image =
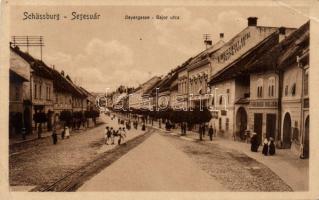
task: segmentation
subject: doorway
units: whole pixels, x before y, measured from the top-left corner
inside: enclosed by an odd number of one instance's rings
[[[255,113],[254,116],[254,131],[257,135],[258,140],[261,145],[262,135],[262,128],[263,114],[261,113]]]
[[[239,136],[243,141],[245,138],[245,132],[247,129],[247,113],[243,107],[240,107],[237,112],[236,119],[236,136]]]
[[[266,117],[266,137],[268,138],[273,137],[271,138],[275,139],[276,125],[276,114],[267,114]]]
[[[284,149],[288,149],[291,148],[291,118],[289,113],[286,113],[284,118],[283,129],[283,147]]]

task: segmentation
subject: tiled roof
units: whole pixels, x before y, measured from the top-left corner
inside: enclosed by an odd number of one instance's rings
[[[24,77],[15,72],[14,70],[10,69],[9,68],[10,81],[16,82],[17,81],[21,82],[28,81],[30,80],[28,80]]]
[[[253,70],[252,65],[255,61],[259,59],[265,52],[269,51],[269,49],[277,44],[278,44],[278,32],[275,32],[270,35],[254,47],[252,48],[244,54],[235,60],[230,64],[212,76],[209,82],[211,84],[230,79],[239,76],[247,74],[249,71]]]
[[[270,69],[283,69],[288,66],[293,62],[296,62],[296,56],[300,54],[305,49],[309,48],[309,21],[303,25],[292,33],[286,38],[279,43],[275,45],[266,52],[258,60],[257,59],[253,65],[255,69],[258,65],[259,68]]]
[[[73,95],[82,97],[86,97],[88,95],[87,94],[71,81],[64,77],[61,73],[54,69],[49,67],[47,64],[40,60],[36,59],[29,54],[20,50],[19,47],[11,47],[10,45],[11,50],[13,51],[29,63],[35,74],[41,77],[43,77],[49,79],[53,81],[54,87],[57,91],[70,93]]]
[[[48,70],[46,68],[43,62],[37,59],[36,59],[29,54],[20,50],[19,47],[11,47],[10,45],[10,49],[21,57],[30,64],[31,67],[33,71],[33,73],[37,75],[38,76],[52,80],[52,76]]]

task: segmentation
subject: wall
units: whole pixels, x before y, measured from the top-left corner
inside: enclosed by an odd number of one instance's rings
[[[303,122],[301,121],[302,117],[301,103],[302,77],[302,69],[301,69],[297,66],[297,62],[284,71],[283,78],[283,85],[282,112],[282,125],[281,130],[282,128],[281,140],[283,137],[283,132],[284,118],[286,113],[289,113],[291,118],[291,122],[292,130],[297,130],[299,132],[299,136],[297,140],[293,140],[292,145],[292,149],[297,152],[299,151],[299,147],[301,140],[301,138]],[[295,95],[292,95],[292,87],[295,82],[296,86],[296,90]],[[287,95],[285,90],[286,86],[288,86]],[[292,132],[293,135],[293,131]]]
[[[213,54],[212,67],[212,74],[214,74],[220,70],[234,61],[249,50],[255,46],[269,35],[277,30],[277,28],[249,26],[250,27],[247,27],[241,32],[228,42],[223,45],[217,52]],[[227,59],[222,59],[222,58],[226,58]]]
[[[250,104],[248,108],[248,126],[250,130],[254,130],[254,114],[258,113],[262,114],[262,132],[261,143],[266,136],[267,128],[267,114],[273,114],[276,116],[275,131],[274,136],[277,140],[278,128],[279,130],[278,123],[278,98],[279,78],[277,74],[271,71],[264,73],[255,73],[250,75]],[[269,95],[269,86],[273,84],[271,84],[271,79],[273,79],[274,87],[273,95]],[[262,96],[260,97],[257,96],[258,86],[262,86]]]
[[[218,83],[211,87],[211,93],[210,104],[214,110],[218,111],[218,119],[212,119],[210,122],[216,129],[219,135],[226,138],[230,138],[229,139],[233,137],[234,125],[234,111],[235,89],[235,80],[230,80]],[[229,120],[228,127],[228,131],[226,127],[226,122],[227,118]],[[226,115],[221,115],[224,113],[225,108],[227,110]],[[219,128],[219,120],[221,120],[221,128]],[[214,107],[212,103],[212,102],[214,98],[214,102],[215,100]],[[220,98],[222,98],[222,104],[220,104]],[[227,90],[229,91],[227,94]]]

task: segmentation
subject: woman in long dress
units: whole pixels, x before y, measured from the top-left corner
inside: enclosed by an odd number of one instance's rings
[[[259,144],[257,135],[254,131],[252,134],[251,141],[251,151],[253,152],[257,152],[258,150]]]
[[[268,149],[269,142],[267,138],[265,138],[263,144],[263,148],[262,152],[266,157],[268,155],[268,151],[269,147]]]
[[[66,138],[70,138],[70,132],[68,127],[66,125],[65,130],[65,136]]]
[[[276,150],[275,149],[274,139],[272,138],[270,138],[269,147],[269,155],[274,155]]]

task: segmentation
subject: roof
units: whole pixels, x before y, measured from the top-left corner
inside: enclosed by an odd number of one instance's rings
[[[31,68],[35,71],[32,72],[41,77],[43,77],[49,79],[53,81],[54,88],[59,91],[69,93],[76,96],[85,97],[87,96],[87,94],[71,81],[64,77],[61,73],[54,69],[49,67],[47,64],[40,60],[36,59],[29,54],[20,50],[18,46],[14,47],[9,46],[11,47],[9,48],[16,53],[30,64]]]
[[[293,63],[291,62],[296,62],[296,56],[301,54],[309,48],[309,39],[310,35],[309,30],[309,20],[299,28],[292,33],[286,38],[276,45],[272,47],[269,51],[265,52],[263,56],[254,62],[253,67],[257,67],[267,69],[283,69],[287,67]]]
[[[35,74],[38,76],[52,80],[52,77],[50,73],[46,68],[44,63],[41,61],[33,57],[29,54],[26,52],[21,51],[19,47],[17,46],[14,47],[10,46],[10,49],[21,57],[30,64],[30,66],[32,69],[34,74]]]
[[[161,81],[160,77],[159,79],[153,81],[155,82],[151,83],[147,88],[146,86],[144,93],[143,91],[143,95],[151,95],[151,93],[155,87],[159,86],[158,85]]]
[[[156,93],[156,88],[158,88],[158,92],[163,92],[169,90],[170,90],[171,85],[174,81],[175,80],[177,79],[178,75],[178,73],[176,72],[172,74],[167,74],[159,83],[155,85],[149,93],[154,94]]]
[[[29,80],[15,72],[14,70],[10,69],[9,68],[10,77],[10,81],[17,82],[25,82],[29,81]]]
[[[279,69],[283,69],[291,65],[293,63],[291,62],[296,62],[297,56],[302,54],[305,49],[309,48],[310,31],[309,30],[310,26],[310,22],[308,21],[281,42],[275,47],[278,53],[279,51],[277,64]]]
[[[153,77],[142,84],[140,85],[135,89],[134,90],[133,92],[137,92],[139,90],[144,88],[145,90],[149,90],[150,88],[146,86],[149,84],[153,81],[159,82],[157,81],[161,79],[161,77],[155,76]],[[145,94],[145,91],[144,92]]]
[[[219,71],[211,77],[209,83],[212,84],[225,80],[227,80],[238,76],[243,75],[252,70],[251,65],[253,63],[266,52],[272,47],[278,43],[279,34],[278,32],[274,32],[259,43],[258,44],[236,59],[231,63],[221,70]]]
[[[220,49],[225,42],[221,40],[219,41],[215,44],[205,50],[201,52],[195,56],[189,61],[189,65],[192,65],[199,62],[203,60],[208,56],[210,56],[215,52]]]

